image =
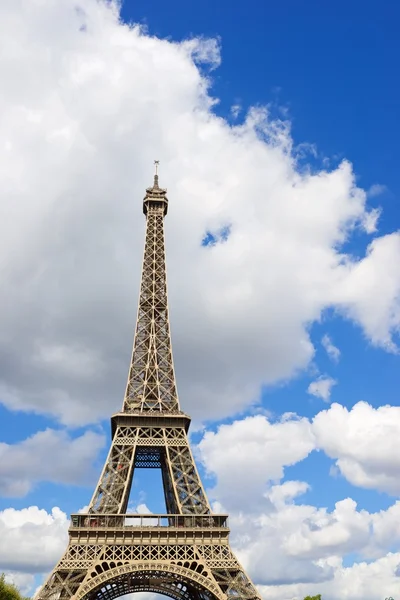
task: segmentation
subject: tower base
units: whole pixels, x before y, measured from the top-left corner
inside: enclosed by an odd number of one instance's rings
[[[72,516],[67,550],[44,586],[37,594],[36,600],[111,600],[129,593],[140,591],[156,592],[178,600],[225,600],[230,597],[240,600],[259,600],[259,595],[231,550],[229,544],[229,532],[226,515],[138,515],[134,514],[118,515],[79,514]]]

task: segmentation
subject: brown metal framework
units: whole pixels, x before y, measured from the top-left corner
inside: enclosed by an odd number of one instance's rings
[[[130,369],[122,412],[111,416],[112,444],[87,514],[72,515],[67,550],[38,594],[35,600],[110,600],[135,591],[157,592],[178,600],[224,600],[230,597],[240,600],[258,600],[260,596],[230,549],[227,516],[213,514],[199,476],[188,441],[189,417],[180,410],[173,364],[168,313],[164,235],[164,220],[168,207],[167,191],[158,186],[157,161],[153,187],[147,189],[143,204],[147,225],[137,323]],[[135,468],[161,468],[167,515],[148,515],[126,514]]]

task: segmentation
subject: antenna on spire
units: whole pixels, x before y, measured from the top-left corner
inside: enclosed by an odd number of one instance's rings
[[[158,174],[159,160],[154,160],[155,169],[154,180],[154,187],[156,188],[160,187],[158,185]]]

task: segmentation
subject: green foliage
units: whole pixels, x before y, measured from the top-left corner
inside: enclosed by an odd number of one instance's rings
[[[305,600],[322,600],[322,598],[320,594],[319,594],[315,596],[308,596],[303,599]]]
[[[0,600],[29,600],[21,595],[17,587],[12,584],[6,583],[4,573],[0,577]]]

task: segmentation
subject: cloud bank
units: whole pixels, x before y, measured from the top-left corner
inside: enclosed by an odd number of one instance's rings
[[[101,419],[121,407],[133,335],[145,223],[140,210],[144,189],[151,181],[152,159],[161,159],[161,183],[169,188],[170,208],[166,223],[172,332],[182,406],[197,419],[224,417],[257,401],[262,385],[289,378],[308,365],[314,351],[308,328],[329,306],[355,322],[371,342],[393,351],[400,320],[399,233],[366,239],[366,254],[357,260],[342,249],[356,229],[374,232],[364,190],[357,187],[351,165],[346,160],[330,171],[299,164],[288,123],[272,120],[265,108],[252,109],[233,125],[216,115],[210,85],[213,70],[221,61],[216,40],[194,39],[177,43],[152,37],[138,27],[121,23],[115,2],[52,0],[6,0],[0,7],[1,38],[0,75],[2,82],[0,136],[0,265],[2,272],[0,359],[0,399],[7,407],[52,415],[63,423],[74,425]],[[202,240],[209,233],[217,242],[203,247]]]

